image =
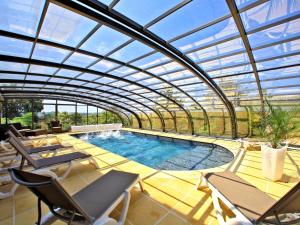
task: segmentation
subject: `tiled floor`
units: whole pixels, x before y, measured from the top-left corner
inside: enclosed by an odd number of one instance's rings
[[[113,169],[137,173],[143,178],[145,193],[140,192],[138,186],[131,191],[132,197],[126,223],[128,225],[151,225],[155,224],[164,225],[208,224],[212,225],[217,223],[211,200],[209,191],[203,191],[195,190],[195,185],[200,175],[200,171],[174,172],[176,171],[158,171],[156,170],[114,154],[72,137],[66,134],[59,135],[64,141],[72,144],[78,149],[82,149],[93,155],[101,168],[96,170],[93,165],[85,163],[77,164],[69,176],[61,182],[68,192],[72,194],[76,192],[86,185],[109,171]],[[300,151],[289,151],[289,157],[286,158],[284,178],[282,182],[271,182],[261,176],[260,152],[252,151],[244,153],[240,149],[240,144],[234,141],[201,137],[195,137],[161,133],[156,133],[163,136],[177,137],[185,139],[212,142],[226,147],[232,151],[236,157],[235,161],[221,167],[212,169],[214,171],[229,169],[235,172],[240,176],[247,180],[276,199],[281,197],[285,193],[299,180],[300,155]],[[14,196],[0,201],[0,225],[9,225],[13,224],[22,225],[33,224],[36,222],[37,214],[36,206],[37,200],[31,193],[24,188],[20,187]],[[118,218],[120,206],[111,215]],[[1,186],[0,190],[7,188],[9,186]],[[47,209],[43,206],[43,212],[46,213]],[[155,133],[148,131],[140,131],[138,132]],[[55,224],[65,224],[60,221]],[[63,168],[56,172],[63,172]]]

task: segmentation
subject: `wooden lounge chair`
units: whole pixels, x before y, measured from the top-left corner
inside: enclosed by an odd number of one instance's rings
[[[32,157],[23,146],[18,143],[11,135],[8,140],[9,142],[16,150],[22,157],[20,167],[22,170],[25,160],[34,168],[34,173],[45,174],[51,176],[57,179],[64,179],[70,172],[75,162],[84,161],[88,160],[88,161],[96,166],[96,168],[100,168],[97,163],[91,155],[80,152],[74,152],[62,155],[54,156],[46,158],[37,159],[33,159]],[[51,170],[55,169],[61,166],[68,164],[68,167],[64,173],[64,174],[59,177],[53,172]],[[15,184],[10,191],[6,193],[0,192],[0,199],[13,195],[19,185]],[[8,181],[5,177],[1,179]]]
[[[67,193],[57,180],[53,178],[19,170],[11,169],[10,174],[15,183],[28,187],[38,198],[38,220],[36,224],[41,225],[51,224],[59,219],[69,224],[83,224],[106,225],[123,225],[126,219],[126,217],[130,200],[130,191],[137,182],[140,182],[140,187],[143,192],[142,185],[137,174],[130,173],[113,170],[102,176],[72,196]],[[109,215],[123,199],[124,201],[123,208],[118,222],[114,219],[110,218]],[[48,207],[50,211],[47,215],[42,218],[41,215],[41,202],[44,202]]]
[[[287,222],[283,214],[292,213],[300,214],[300,181],[290,191],[277,201],[251,184],[231,172],[227,171],[225,172],[209,173],[203,174],[201,187],[209,187],[212,192],[212,198],[215,210],[216,210],[218,221],[220,225],[231,224],[250,225],[263,223],[280,224],[300,224],[300,217],[290,218],[290,222]],[[219,200],[220,200],[232,210],[236,217],[230,221],[225,222],[223,215],[222,208],[220,207]]]
[[[26,141],[29,140],[33,140],[27,136],[25,136],[17,129],[12,125],[9,125],[9,129],[14,135],[22,140]],[[43,136],[43,137],[38,136],[33,139],[36,139],[44,138],[44,135],[40,135]],[[48,136],[47,134],[46,136]]]

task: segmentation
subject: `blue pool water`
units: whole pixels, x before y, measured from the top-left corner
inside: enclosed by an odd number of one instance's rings
[[[148,135],[129,132],[121,132],[121,135],[111,135],[107,136],[94,133],[75,135],[77,137],[87,141],[90,143],[132,160],[156,169],[171,170],[194,170],[210,168],[220,166],[229,162],[233,159],[233,154],[228,150],[220,146],[212,144],[188,141],[170,138],[161,137],[152,135]]]

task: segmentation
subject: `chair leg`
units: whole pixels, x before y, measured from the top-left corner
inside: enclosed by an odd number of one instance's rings
[[[140,191],[143,192],[144,192],[144,187],[142,181],[141,180],[137,183],[139,183]]]
[[[126,192],[125,190],[124,203],[121,214],[120,218],[118,222],[118,225],[123,225],[125,222],[129,206],[131,195],[129,191],[127,190]]]
[[[11,190],[5,193],[4,192],[0,192],[0,199],[4,199],[14,195],[14,194],[17,189],[19,185],[20,184],[14,184],[12,188],[10,189]]]
[[[211,195],[214,207],[214,208],[216,212],[217,218],[220,225],[225,225],[226,223],[223,216],[223,211],[219,203],[219,200],[217,196],[214,192],[213,190]]]
[[[195,186],[196,191],[197,190],[202,188],[206,188],[208,187],[207,182],[202,172],[201,175],[198,180]]]

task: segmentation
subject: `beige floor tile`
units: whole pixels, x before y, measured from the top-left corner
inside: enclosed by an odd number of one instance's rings
[[[189,225],[190,223],[174,214],[170,213],[160,221],[157,225]]]
[[[167,210],[162,207],[158,204],[147,197],[144,197],[130,206],[128,213],[128,220],[132,222],[135,225],[152,225],[154,224],[167,213]]]

